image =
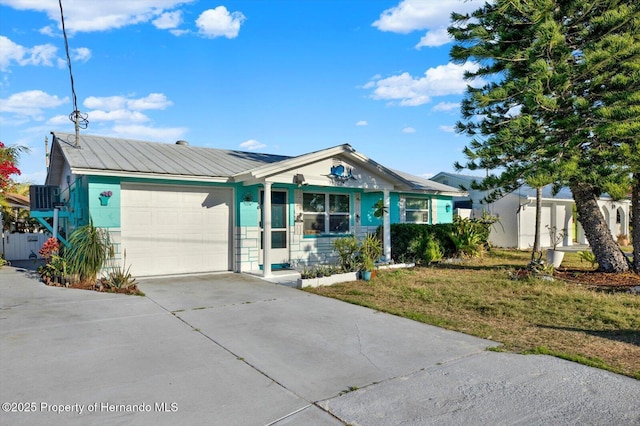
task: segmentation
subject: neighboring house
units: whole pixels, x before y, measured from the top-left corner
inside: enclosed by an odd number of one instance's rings
[[[430,179],[457,188],[466,188],[469,196],[453,198],[454,208],[459,209],[473,217],[481,217],[484,211],[499,218],[499,223],[493,224],[490,235],[490,241],[493,246],[523,249],[533,248],[535,235],[536,189],[525,185],[518,190],[507,194],[502,198],[488,205],[483,199],[488,195],[488,192],[470,189],[473,181],[481,181],[484,177],[442,172]],[[554,195],[550,185],[543,187],[541,218],[541,247],[550,247],[552,243],[549,228],[555,226],[558,231],[564,231],[565,235],[559,246],[568,246],[575,244],[589,244],[578,220],[575,205],[571,191],[566,186]],[[601,210],[614,238],[620,235],[629,235],[630,200],[614,200],[606,194],[597,200]]]
[[[414,222],[430,224],[452,222],[452,196],[465,194],[455,188],[391,170],[359,153],[346,144],[294,157],[189,146],[184,140],[174,144],[156,143],[96,136],[81,135],[76,145],[74,135],[55,132],[53,136],[46,186],[32,187],[32,215],[45,223],[56,215],[62,239],[74,229],[92,219],[94,225],[109,230],[121,259],[126,254],[126,262],[134,276],[151,276],[219,271],[256,272],[269,276],[274,268],[314,264],[331,258],[333,240],[351,234],[361,237],[383,225],[385,259],[391,259],[389,224],[401,222]],[[382,219],[374,216],[374,206],[382,199],[387,210]]]
[[[33,227],[25,217],[23,212],[28,212],[30,207],[30,201],[28,197],[15,193],[8,193],[0,195],[4,198],[5,212],[10,212],[10,214],[0,215],[0,235],[1,239],[0,248],[0,256],[7,260],[12,261],[33,259],[38,257],[38,251],[48,237],[47,234],[36,232],[38,227]]]

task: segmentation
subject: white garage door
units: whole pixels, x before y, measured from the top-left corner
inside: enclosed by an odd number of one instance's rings
[[[121,195],[121,216],[122,248],[126,249],[127,265],[131,265],[131,272],[134,277],[221,271],[227,271],[232,268],[230,263],[232,218],[231,212],[232,198],[232,190],[225,188],[211,188],[180,186],[137,185],[123,185]]]

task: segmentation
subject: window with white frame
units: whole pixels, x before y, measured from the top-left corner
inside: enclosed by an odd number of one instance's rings
[[[408,223],[429,223],[429,200],[421,198],[405,198],[405,221]]]
[[[350,196],[346,194],[339,194],[321,193],[305,192],[303,195],[303,235],[308,236],[327,234],[343,234],[349,232],[350,207]]]

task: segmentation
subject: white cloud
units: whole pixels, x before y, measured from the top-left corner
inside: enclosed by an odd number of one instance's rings
[[[69,116],[70,115],[57,115],[47,120],[47,124],[52,125],[58,126],[60,125],[67,124],[71,123]]]
[[[42,34],[50,37],[54,37],[56,36],[55,31],[53,27],[49,25],[42,28],[38,31]]]
[[[383,31],[405,34],[418,30],[429,30],[416,46],[418,48],[424,46],[439,46],[450,41],[445,29],[450,25],[450,14],[455,11],[461,13],[470,12],[482,6],[486,0],[473,0],[469,1],[451,0],[428,1],[422,0],[402,0],[398,5],[382,12],[379,18],[371,25]]]
[[[124,109],[119,109],[110,111],[94,110],[88,112],[88,119],[90,123],[99,122],[117,122],[140,123],[150,121],[149,117],[137,111],[132,111]]]
[[[82,48],[77,48],[72,50],[73,54],[72,57],[72,61],[77,62],[87,62],[91,57],[91,50],[87,48],[81,47]]]
[[[361,120],[357,122],[356,121],[356,126],[368,126],[368,122],[365,120]]]
[[[247,18],[240,12],[230,12],[223,6],[219,6],[214,9],[209,9],[205,11],[197,18],[196,23],[200,34],[208,38],[212,38],[224,36],[230,39],[237,37],[242,23]]]
[[[37,45],[30,48],[16,44],[11,40],[4,36],[0,36],[0,70],[7,71],[11,65],[16,64],[19,66],[53,66],[55,65],[62,68],[66,66],[66,59],[57,56],[58,48],[52,44],[47,44]],[[91,57],[91,52],[89,48],[81,47],[72,50],[72,61],[87,62]]]
[[[440,102],[431,109],[434,111],[444,111],[446,112],[456,110],[460,107],[460,103],[448,102]]]
[[[421,47],[437,47],[448,43],[453,40],[448,33],[446,28],[440,28],[436,30],[429,31],[423,36],[419,42],[415,47],[418,49]]]
[[[127,102],[127,98],[122,96],[98,97],[90,96],[85,99],[83,103],[85,107],[94,109],[113,110],[123,108]]]
[[[406,127],[402,129],[403,134],[404,133],[409,133],[407,134],[415,133],[416,131],[416,129],[412,127]]]
[[[172,12],[167,12],[163,13],[156,19],[152,21],[154,26],[159,29],[173,29],[178,27],[182,22],[182,11],[174,11]]]
[[[61,99],[54,95],[50,95],[45,92],[38,90],[31,90],[13,94],[5,99],[0,99],[0,112],[16,114],[20,116],[27,116],[37,120],[42,120],[43,109],[54,108],[69,102],[67,97]]]
[[[54,45],[50,44],[37,45],[31,48],[28,48],[17,44],[5,36],[0,36],[0,70],[6,71],[12,63],[22,66],[30,65],[39,66],[52,66],[57,57],[56,55],[57,49]]]
[[[419,106],[430,102],[432,97],[456,94],[462,94],[470,83],[464,80],[464,72],[477,70],[477,64],[468,62],[462,65],[450,63],[431,68],[425,72],[423,77],[414,77],[405,72],[401,74],[369,82],[364,87],[374,89],[371,98],[378,100],[386,100],[404,106]],[[483,80],[477,79],[474,84],[484,84]]]
[[[129,1],[125,0],[111,1],[96,1],[66,0],[63,4],[66,28],[69,33],[80,32],[103,31],[151,21],[159,19],[162,21],[167,19],[164,14],[195,0],[142,0]],[[58,2],[54,1],[28,0],[1,0],[4,5],[20,10],[31,10],[46,13],[49,18],[56,23],[57,27],[61,30],[60,19],[60,10]],[[52,32],[44,29],[40,31]]]
[[[169,106],[173,105],[173,102],[167,99],[165,95],[161,93],[152,93],[147,96],[143,98],[136,99],[130,100],[127,103],[128,107],[133,110],[147,110],[151,109],[156,110],[163,110]]]
[[[91,96],[85,99],[83,105],[88,108],[99,110],[113,111],[116,110],[126,109],[134,111],[149,110],[162,110],[174,104],[173,102],[167,99],[165,95],[161,93],[152,93],[145,97],[134,99],[124,96],[98,97]]]
[[[265,144],[253,139],[251,139],[244,142],[240,143],[240,148],[245,149],[251,151],[259,149],[266,147],[266,144]]]
[[[152,93],[147,96],[138,98],[134,98],[131,96],[120,96],[98,97],[92,96],[85,99],[83,106],[91,110],[87,112],[89,122],[94,124],[99,123],[116,123],[113,129],[120,135],[127,137],[137,138],[144,137],[152,138],[156,140],[165,140],[163,136],[159,139],[152,127],[145,126],[141,126],[140,123],[146,123],[152,120],[140,111],[151,110],[163,110],[173,104],[164,94],[158,93]],[[168,130],[170,135],[177,135],[185,129],[177,128]],[[112,131],[109,129],[105,129],[107,133]]]
[[[157,128],[140,125],[117,125],[112,128],[112,136],[125,138],[145,140],[151,140],[167,142],[173,142],[177,140],[182,139],[187,132],[187,128]]]
[[[440,127],[439,125],[439,130],[448,133],[455,133],[455,126],[451,126],[441,125]]]
[[[168,31],[175,36],[182,36],[182,35],[190,33],[190,31],[188,30],[184,30],[172,29]]]

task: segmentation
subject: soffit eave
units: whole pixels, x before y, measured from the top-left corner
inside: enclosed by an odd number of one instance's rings
[[[235,182],[231,178],[227,177],[201,176],[152,173],[131,172],[123,171],[99,170],[93,169],[71,168],[71,172],[76,175],[102,176],[109,177],[131,178],[144,179],[158,179],[197,182],[222,183],[231,183]]]

